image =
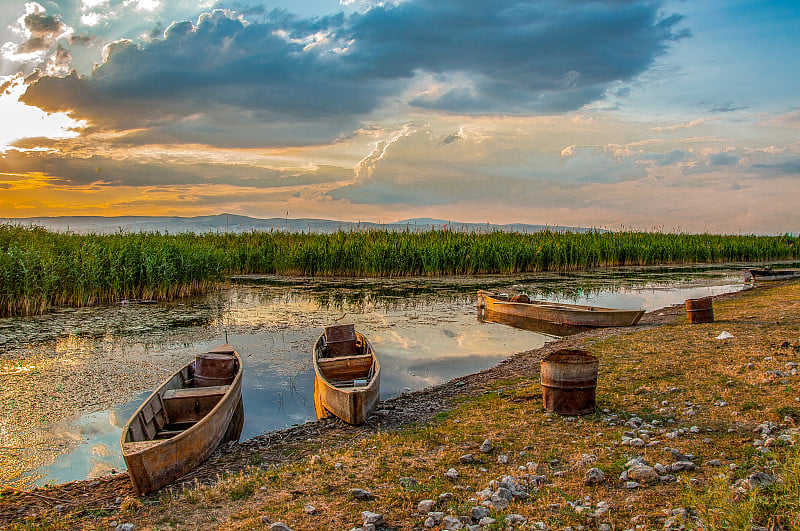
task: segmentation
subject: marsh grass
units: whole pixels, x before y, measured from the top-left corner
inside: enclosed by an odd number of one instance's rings
[[[27,228],[6,224],[0,226],[0,315],[27,315],[41,313],[54,306],[82,306],[133,298],[171,299],[212,290],[234,274],[269,274],[335,276],[420,276],[498,274],[540,271],[566,271],[605,266],[619,266],[797,259],[800,255],[800,238],[789,236],[741,236],[673,234],[627,232],[617,233],[593,232],[475,233],[444,230],[425,232],[339,232],[331,234],[256,232],[237,234],[201,234],[120,233],[109,235],[52,233],[40,228]]]

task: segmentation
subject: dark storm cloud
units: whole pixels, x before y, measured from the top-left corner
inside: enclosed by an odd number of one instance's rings
[[[170,124],[185,117],[212,112],[234,116],[237,122],[264,123],[295,120],[307,124],[329,123],[320,129],[318,140],[330,139],[329,130],[342,131],[356,119],[376,109],[389,96],[397,98],[420,76],[432,76],[443,88],[437,93],[427,92],[412,99],[411,105],[459,113],[517,113],[570,111],[599,99],[612,82],[629,80],[647,69],[681,33],[676,32],[681,16],[659,17],[660,2],[580,2],[452,0],[413,0],[375,7],[364,13],[305,19],[277,10],[255,22],[244,22],[238,15],[220,11],[202,16],[197,23],[173,22],[161,39],[138,45],[128,42],[116,43],[107,61],[87,77],[43,78],[29,88],[24,101],[51,111],[69,111],[77,118],[88,118],[100,128],[122,129]]]

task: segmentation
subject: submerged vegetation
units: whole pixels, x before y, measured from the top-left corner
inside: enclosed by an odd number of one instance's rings
[[[110,235],[58,233],[6,224],[0,226],[0,315],[26,315],[44,312],[48,307],[64,305],[80,306],[129,298],[169,299],[208,290],[233,274],[263,274],[361,276],[430,276],[460,274],[504,274],[552,270],[565,271],[596,267],[798,259],[800,238],[792,236],[752,236],[672,234],[637,232],[607,232],[471,233],[446,230],[423,232],[339,232],[331,234],[256,232],[237,234],[201,234],[119,233]]]

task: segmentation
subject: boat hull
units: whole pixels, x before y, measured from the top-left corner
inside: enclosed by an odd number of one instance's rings
[[[638,323],[644,313],[644,310],[623,310],[539,301],[532,301],[528,303],[505,300],[487,292],[478,291],[479,309],[529,319],[582,327],[609,327],[632,326]]]
[[[800,270],[787,270],[755,269],[751,269],[745,271],[745,280],[751,280],[757,282],[768,282],[788,280],[800,278]]]
[[[190,388],[186,384],[194,375],[195,360],[188,364],[174,374],[155,391],[151,395],[133,415],[123,428],[121,446],[131,480],[137,493],[143,495],[158,490],[190,472],[208,458],[221,442],[239,438],[243,422],[243,411],[241,394],[242,366],[238,353],[228,347],[235,358],[238,368],[232,381],[214,406],[198,420],[191,420],[191,426],[170,438],[158,439],[157,426],[166,427],[170,425],[165,405],[165,394],[171,390]],[[202,399],[197,398],[195,409],[199,409]]]
[[[365,422],[379,401],[380,389],[380,364],[371,346],[364,336],[357,333],[361,346],[358,355],[328,358],[324,357],[324,333],[315,343],[312,354],[315,373],[314,392],[315,410],[318,420],[332,414],[350,424],[357,425]],[[363,380],[362,385],[355,385],[351,382]]]

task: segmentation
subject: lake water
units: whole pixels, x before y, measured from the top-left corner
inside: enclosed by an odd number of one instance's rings
[[[164,378],[192,359],[195,352],[215,347],[227,339],[241,354],[244,366],[243,397],[246,417],[242,438],[314,420],[311,346],[327,324],[351,323],[369,338],[382,362],[381,395],[383,399],[436,384],[490,367],[516,352],[537,348],[557,336],[477,320],[476,295],[478,289],[525,293],[540,299],[621,308],[654,310],[693,298],[743,289],[742,265],[702,268],[622,269],[563,274],[550,273],[510,276],[380,279],[239,278],[229,290],[180,302],[149,305],[121,305],[61,310],[33,318],[0,320],[0,484],[28,486],[82,479],[125,469],[119,442],[121,427],[136,408]]]

